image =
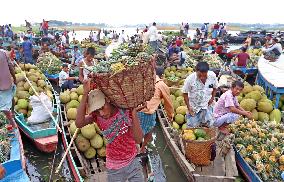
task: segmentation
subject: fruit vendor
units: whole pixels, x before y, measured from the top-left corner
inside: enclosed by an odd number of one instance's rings
[[[265,49],[263,49],[264,58],[271,61],[271,62],[275,61],[279,58],[282,53],[282,46],[279,42],[278,44],[278,40],[277,38],[273,38],[272,41],[272,43],[269,47],[267,44]]]
[[[235,65],[239,67],[246,67],[249,60],[250,60],[250,56],[249,55],[246,51],[247,51],[247,48],[243,47],[241,49],[241,53],[238,54],[235,58],[236,60]]]
[[[184,99],[188,110],[187,117],[187,127],[195,127],[203,125],[212,126],[213,122],[213,108],[212,104],[213,104],[217,89],[218,82],[215,73],[211,71],[209,71],[209,67],[208,63],[204,62],[199,62],[196,66],[196,71],[188,76],[185,81],[184,85],[182,89]]]
[[[214,120],[215,118],[214,126],[219,127],[220,131],[226,132],[226,128],[229,124],[233,123],[238,120],[241,115],[245,116],[250,119],[252,119],[252,113],[244,110],[239,104],[238,101],[237,96],[240,94],[244,87],[244,84],[240,81],[236,81],[232,83],[231,89],[222,94],[221,96],[215,105],[214,110]]]
[[[69,68],[67,64],[63,64],[62,66],[62,70],[59,74],[59,85],[62,90],[71,89],[75,87],[74,82],[74,80],[78,80],[80,78],[74,77],[70,77],[69,74]]]
[[[107,141],[106,148],[106,159],[107,177],[109,182],[118,181],[140,182],[145,180],[141,163],[140,162],[140,158],[136,157],[137,153],[137,149],[136,144],[140,144],[143,138],[143,134],[137,114],[143,107],[134,108],[133,110],[119,108],[110,103],[109,99],[99,90],[95,89],[90,92],[90,82],[89,80],[83,84],[84,93],[80,104],[77,111],[76,126],[80,128],[95,121],[98,125]],[[86,105],[88,105],[88,111],[89,115],[85,115],[87,109]]]
[[[27,36],[24,36],[24,40],[23,38],[24,42],[22,44],[22,48],[21,52],[23,53],[24,59],[24,63],[27,63],[34,64],[34,61],[32,57],[33,47],[32,43],[29,41]]]
[[[13,105],[13,98],[16,91],[16,78],[14,68],[11,61],[9,61],[8,56],[3,50],[0,50],[0,98],[0,111],[3,111],[7,118],[10,122],[13,126],[14,125],[14,121],[12,111],[14,110]]]
[[[174,110],[172,102],[170,98],[170,91],[169,87],[165,84],[161,78],[165,70],[161,67],[157,67],[159,68],[156,68],[156,78],[155,91],[154,95],[151,99],[150,101],[147,101],[146,108],[142,110],[142,111],[138,113],[138,116],[140,120],[140,124],[143,131],[144,137],[144,139],[141,148],[141,153],[145,153],[145,148],[150,141],[152,140],[152,131],[155,126],[156,122],[156,112],[163,99],[164,101],[164,107],[166,112],[169,119],[172,120],[172,119],[174,115]]]

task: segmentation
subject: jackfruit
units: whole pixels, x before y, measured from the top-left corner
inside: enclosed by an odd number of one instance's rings
[[[251,111],[256,108],[256,101],[253,99],[243,99],[240,104],[240,105],[243,109],[247,111]]]
[[[269,113],[273,110],[273,106],[270,102],[266,102],[262,101],[258,103],[258,105],[257,110],[262,112]]]
[[[245,85],[243,91],[242,89],[242,93],[246,94],[253,91],[253,87],[250,85]]]
[[[261,93],[258,91],[253,91],[249,93],[244,97],[247,98],[254,99],[256,101],[260,100],[262,97]]]
[[[260,93],[264,93],[265,92],[263,88],[262,87],[258,85],[254,85],[253,88],[254,91],[259,91]]]
[[[281,119],[281,111],[278,109],[274,109],[270,114],[269,116],[269,120],[272,121],[276,121],[276,123],[280,123]]]
[[[253,120],[258,121],[258,111],[255,109],[253,109],[252,112]]]
[[[268,121],[269,119],[269,115],[266,113],[262,112],[258,112],[258,120],[261,121]]]

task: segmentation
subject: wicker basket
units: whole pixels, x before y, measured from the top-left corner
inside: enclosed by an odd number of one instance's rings
[[[211,139],[204,141],[190,140],[186,140],[182,139],[184,147],[186,158],[192,163],[199,166],[206,166],[210,164],[211,154],[212,150],[211,149],[212,144],[214,144],[217,138],[217,132],[215,128],[212,128],[200,127],[200,129],[204,129],[208,136],[209,134],[210,138]],[[197,128],[187,128],[190,129],[199,129]]]
[[[109,98],[112,103],[119,107],[124,108],[133,108],[149,100],[153,97],[155,89],[155,82],[156,78],[155,69],[155,61],[153,58],[151,61],[145,62],[133,67],[130,69],[123,70],[122,72],[116,74],[106,73],[94,74],[94,81],[97,85],[100,90]]]

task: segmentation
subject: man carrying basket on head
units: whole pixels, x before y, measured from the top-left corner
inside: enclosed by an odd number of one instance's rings
[[[214,121],[213,116],[213,108],[212,104],[213,104],[217,89],[218,82],[215,73],[211,71],[209,71],[209,67],[208,63],[204,62],[199,62],[196,66],[196,72],[189,75],[186,79],[182,90],[184,98],[186,104],[188,109],[187,118],[187,127],[198,127],[204,125],[208,126],[212,126]]]
[[[122,109],[114,106],[106,96],[101,91],[97,89],[90,91],[90,81],[88,80],[83,82],[84,93],[79,107],[77,111],[76,126],[79,128],[91,123],[96,122],[107,140],[106,151],[106,157],[107,177],[109,182],[117,181],[126,182],[126,181],[133,182],[140,182],[145,180],[143,173],[142,166],[138,157],[136,157],[137,153],[137,149],[136,144],[140,144],[143,138],[143,134],[137,114],[137,112],[144,108],[143,106],[132,109]],[[86,116],[86,105],[88,105],[88,111],[89,115]]]

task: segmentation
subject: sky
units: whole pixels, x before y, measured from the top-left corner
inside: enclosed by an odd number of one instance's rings
[[[1,9],[0,24],[6,24],[10,23],[14,25],[24,24],[25,19],[31,22],[41,22],[43,18],[47,20],[63,20],[82,23],[106,23],[112,25],[149,23],[154,22],[176,23],[187,22],[191,23],[204,22],[226,22],[249,23],[284,23],[283,14],[280,7],[284,7],[284,0],[273,0],[269,5],[268,1],[252,0],[179,0],[99,0],[81,0],[77,1],[71,0],[29,0],[25,1],[21,0],[16,0],[8,1],[4,0],[0,2],[2,8]]]

